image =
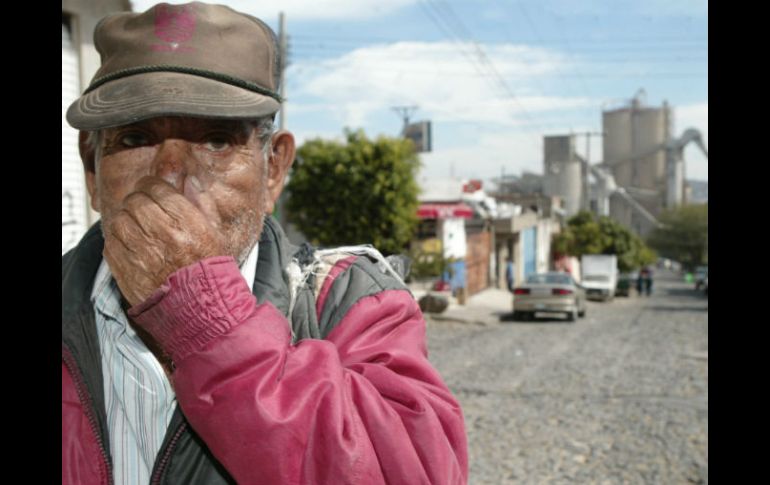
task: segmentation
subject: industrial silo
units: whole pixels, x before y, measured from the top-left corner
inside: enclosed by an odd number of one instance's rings
[[[615,178],[617,185],[623,188],[646,209],[654,215],[659,214],[663,207],[667,188],[665,144],[670,137],[672,123],[671,110],[665,102],[661,108],[646,107],[638,94],[626,107],[603,112],[603,149],[604,161],[609,167]],[[640,224],[631,220],[636,217],[633,212],[627,208],[616,207],[610,211],[618,221],[629,227],[636,227]],[[620,200],[613,200],[611,205],[624,203]]]
[[[632,178],[631,161],[632,145],[631,110],[625,108],[603,112],[603,160],[608,166],[618,185],[624,187],[630,186]]]
[[[575,135],[567,135],[563,136],[544,136],[544,189],[545,195],[562,197],[564,201],[564,208],[568,217],[575,214],[581,209],[582,191],[582,165],[575,155]]]
[[[662,108],[644,107],[638,95],[631,102],[629,106],[618,109],[603,112],[603,151],[605,162],[611,166],[617,183],[621,186],[663,191],[665,186],[665,151],[664,146],[670,137],[672,120],[670,107],[665,102]]]

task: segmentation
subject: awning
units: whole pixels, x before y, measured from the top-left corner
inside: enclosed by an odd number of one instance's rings
[[[435,219],[458,218],[473,218],[473,211],[471,207],[463,203],[422,203],[418,209],[417,214],[420,219]]]

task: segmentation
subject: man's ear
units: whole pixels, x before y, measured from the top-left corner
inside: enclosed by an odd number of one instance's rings
[[[87,141],[89,132],[81,131],[79,133],[79,150],[82,162],[85,170],[86,184],[87,189],[90,196],[91,206],[95,212],[100,212],[100,200],[96,186],[95,175],[95,165],[96,163],[94,150]]]
[[[281,130],[272,135],[272,151],[268,157],[268,178],[267,189],[269,193],[268,201],[267,214],[272,213],[275,205],[283,189],[286,176],[294,160],[296,150],[294,137],[289,131]]]

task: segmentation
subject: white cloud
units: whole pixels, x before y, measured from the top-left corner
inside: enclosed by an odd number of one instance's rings
[[[309,101],[319,104],[327,103],[336,108],[333,112],[342,123],[349,126],[363,126],[372,116],[389,110],[392,105],[419,105],[421,116],[438,121],[465,121],[513,126],[530,121],[535,113],[595,105],[591,99],[548,96],[538,93],[538,79],[569,71],[573,62],[559,53],[544,49],[515,45],[486,46],[486,54],[516,97],[512,99],[503,87],[489,73],[466,58],[457,44],[446,42],[423,43],[419,42],[400,42],[392,44],[370,46],[357,49],[337,58],[321,61],[299,61],[290,67],[287,73],[295,85],[289,96],[301,103]],[[475,48],[466,44],[461,49],[469,54]]]
[[[583,97],[550,96],[541,91],[539,82],[560,75],[568,75],[574,68],[573,61],[560,53],[546,49],[510,44],[484,46],[484,51],[517,96],[512,100],[501,87],[480,76],[473,64],[460,52],[457,44],[448,42],[400,42],[395,44],[366,46],[339,57],[320,61],[299,61],[290,67],[286,76],[291,80],[287,108],[295,120],[319,117],[328,125],[366,127],[368,132],[383,128],[383,118],[395,120],[390,107],[402,105],[419,105],[416,119],[429,119],[433,121],[434,152],[420,155],[424,163],[421,177],[448,177],[452,172],[455,176],[488,179],[498,176],[502,171],[519,174],[522,170],[542,172],[542,135],[569,133],[571,128],[583,130],[585,110],[598,110],[599,101]],[[576,110],[584,111],[577,122],[568,116]],[[594,161],[598,156],[598,139],[593,145]]]
[[[523,171],[542,173],[542,137],[514,131],[481,134],[474,142],[460,147],[436,150],[432,153],[421,154],[423,165],[419,178],[447,178],[453,175],[459,178],[478,178],[486,180],[499,176],[502,172],[509,174],[519,174]]]
[[[359,19],[375,17],[385,15],[416,2],[416,0],[284,0],[278,2],[256,2],[252,0],[217,0],[217,3],[227,5],[236,10],[269,20],[277,17],[279,12],[285,12],[288,22],[295,20],[306,20]],[[158,2],[154,0],[132,0],[133,11],[142,12]],[[190,0],[166,0],[167,3],[175,4],[186,3]]]

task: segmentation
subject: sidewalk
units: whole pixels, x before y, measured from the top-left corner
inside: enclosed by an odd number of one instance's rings
[[[437,321],[445,320],[486,325],[498,322],[501,315],[512,313],[512,294],[506,290],[495,288],[488,288],[466,299],[466,305],[458,304],[457,299],[448,292],[431,291],[432,294],[446,297],[449,301],[449,306],[445,311],[439,314],[433,313],[426,313],[425,318]],[[416,300],[428,293],[427,289],[411,287],[411,290]]]

